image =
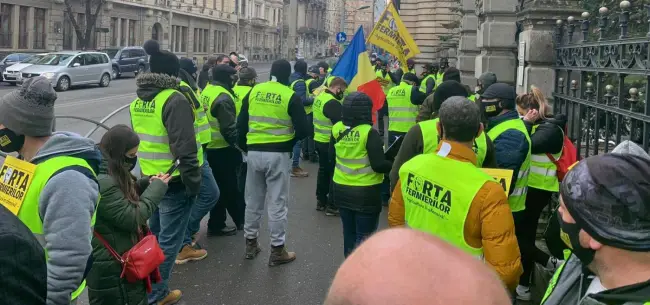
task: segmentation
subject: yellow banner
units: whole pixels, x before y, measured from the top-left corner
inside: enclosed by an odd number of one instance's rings
[[[512,180],[513,170],[498,169],[492,168],[481,168],[484,172],[492,177],[504,188],[506,196],[510,195],[509,194],[510,187]]]
[[[19,210],[23,204],[27,191],[33,180],[36,165],[16,158],[9,155],[5,160],[4,164],[0,168],[0,203],[10,210],[14,215],[18,215]]]
[[[407,65],[406,61],[420,53],[417,45],[402,22],[400,16],[392,3],[390,1],[370,34],[367,41],[385,50],[398,58],[401,68],[407,72]]]

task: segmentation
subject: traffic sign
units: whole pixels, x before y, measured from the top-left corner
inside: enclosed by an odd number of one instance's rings
[[[336,39],[338,43],[344,43],[347,39],[347,35],[343,32],[338,32],[336,36]]]

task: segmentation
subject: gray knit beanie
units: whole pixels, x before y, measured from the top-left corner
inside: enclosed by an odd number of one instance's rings
[[[11,92],[0,98],[0,123],[17,134],[34,137],[39,137],[50,136],[52,132],[54,120],[54,106],[57,96],[49,80],[44,77],[41,76],[28,79],[23,83],[22,87]]]

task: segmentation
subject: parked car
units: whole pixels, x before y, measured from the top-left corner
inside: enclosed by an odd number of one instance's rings
[[[149,63],[148,56],[142,47],[125,47],[121,48],[109,48],[98,51],[106,53],[111,60],[112,66],[112,73],[111,75],[112,79],[116,79],[125,73],[134,73],[136,76],[140,73],[147,71]]]
[[[0,71],[4,72],[6,68],[15,64],[23,61],[30,57],[33,54],[21,53],[12,53],[3,58],[0,62]]]
[[[43,76],[50,80],[57,91],[65,91],[73,86],[91,84],[97,84],[101,87],[105,87],[109,86],[111,79],[112,64],[107,54],[100,52],[90,52],[80,51],[78,52],[57,52],[48,54],[30,66],[22,70],[20,82],[25,79],[37,76]]]
[[[36,54],[32,55],[26,59],[19,63],[14,64],[6,68],[3,73],[3,77],[4,81],[10,84],[15,86],[20,78],[21,70],[32,65],[34,63],[41,59],[44,56],[48,53],[43,53],[41,54]]]

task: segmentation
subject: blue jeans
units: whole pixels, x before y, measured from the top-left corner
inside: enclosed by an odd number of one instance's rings
[[[171,185],[158,207],[149,220],[149,225],[152,232],[157,238],[161,248],[165,256],[164,262],[159,266],[162,279],[159,283],[152,284],[152,291],[148,296],[149,304],[157,302],[167,296],[169,292],[168,283],[177,255],[182,247],[187,229],[189,217],[196,198],[187,196],[185,192],[185,186],[181,184]]]
[[[344,244],[344,256],[347,258],[355,248],[376,231],[377,231],[379,222],[379,213],[363,213],[343,208],[340,208],[339,211],[343,226]]]
[[[186,236],[183,245],[191,244],[192,239],[192,235],[196,234],[200,229],[200,222],[211,210],[217,202],[220,195],[220,191],[212,172],[212,170],[207,160],[207,153],[204,153],[204,158],[205,162],[201,168],[202,180],[199,194],[195,203],[192,208],[188,224]]]
[[[294,168],[299,167],[300,163],[299,164],[300,158],[300,156],[302,148],[302,144],[303,140],[299,140],[298,142],[297,140],[293,148],[292,157],[292,168]]]

